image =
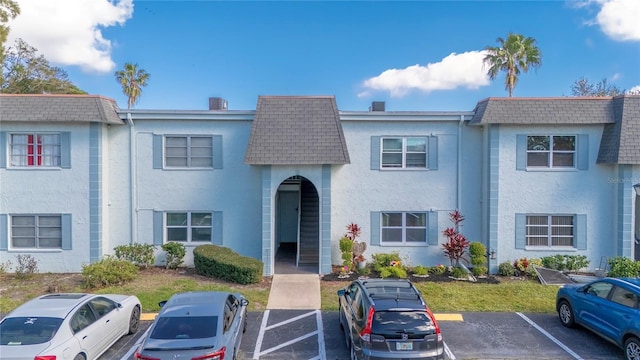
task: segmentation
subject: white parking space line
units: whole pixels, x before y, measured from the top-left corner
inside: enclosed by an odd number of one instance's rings
[[[564,350],[577,360],[584,360],[580,356],[549,333],[527,317],[523,313],[516,312],[517,316],[518,315],[535,328],[548,338],[555,343]]]
[[[450,360],[456,360],[456,359],[455,355],[451,352],[450,348],[447,346],[446,342],[443,342],[444,346],[444,351],[447,356],[447,359]]]
[[[317,310],[294,317],[278,323],[267,326],[270,310],[265,310],[259,331],[258,337],[256,341],[256,345],[253,356],[253,360],[258,360],[260,356],[270,353],[310,337],[318,335],[318,349],[319,355],[308,360],[326,360],[326,354],[321,314],[319,310]],[[276,346],[262,351],[262,344],[265,332],[312,315],[316,315],[317,330],[298,337]]]

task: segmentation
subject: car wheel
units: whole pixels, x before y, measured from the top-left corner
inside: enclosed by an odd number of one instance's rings
[[[74,358],[74,360],[86,360],[84,355],[82,354],[77,354]]]
[[[571,306],[568,302],[564,300],[560,302],[558,309],[559,318],[563,326],[568,327],[573,327],[575,323],[574,318],[574,314]]]
[[[139,327],[140,319],[140,308],[136,306],[132,311],[130,317],[128,334],[133,334],[137,332]]]
[[[625,353],[625,359],[628,360],[640,360],[640,343],[639,339],[634,337],[631,337],[625,341],[625,345],[624,349]]]

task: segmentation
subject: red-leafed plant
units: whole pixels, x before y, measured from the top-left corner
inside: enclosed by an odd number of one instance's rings
[[[449,239],[446,243],[442,245],[444,250],[444,254],[449,258],[452,266],[458,266],[460,261],[463,257],[470,243],[465,236],[460,233],[459,229],[462,225],[461,224],[465,217],[457,210],[449,213],[449,217],[454,226],[447,228],[442,233]]]

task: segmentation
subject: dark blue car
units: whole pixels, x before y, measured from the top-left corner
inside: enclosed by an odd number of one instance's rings
[[[639,308],[640,290],[640,279],[633,279],[602,278],[586,284],[578,285],[567,285],[557,290],[556,307],[560,320],[564,326],[571,327],[577,324],[586,328],[623,349],[626,359],[640,360],[640,312]]]

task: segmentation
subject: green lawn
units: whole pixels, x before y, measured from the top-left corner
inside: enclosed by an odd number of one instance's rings
[[[527,312],[550,313],[555,312],[555,298],[558,286],[543,285],[536,281],[530,280],[522,281],[516,280],[502,282],[498,284],[477,284],[466,282],[423,282],[415,283],[416,287],[420,290],[433,312]],[[344,283],[321,281],[322,310],[338,310],[338,305],[336,291],[349,283]]]

